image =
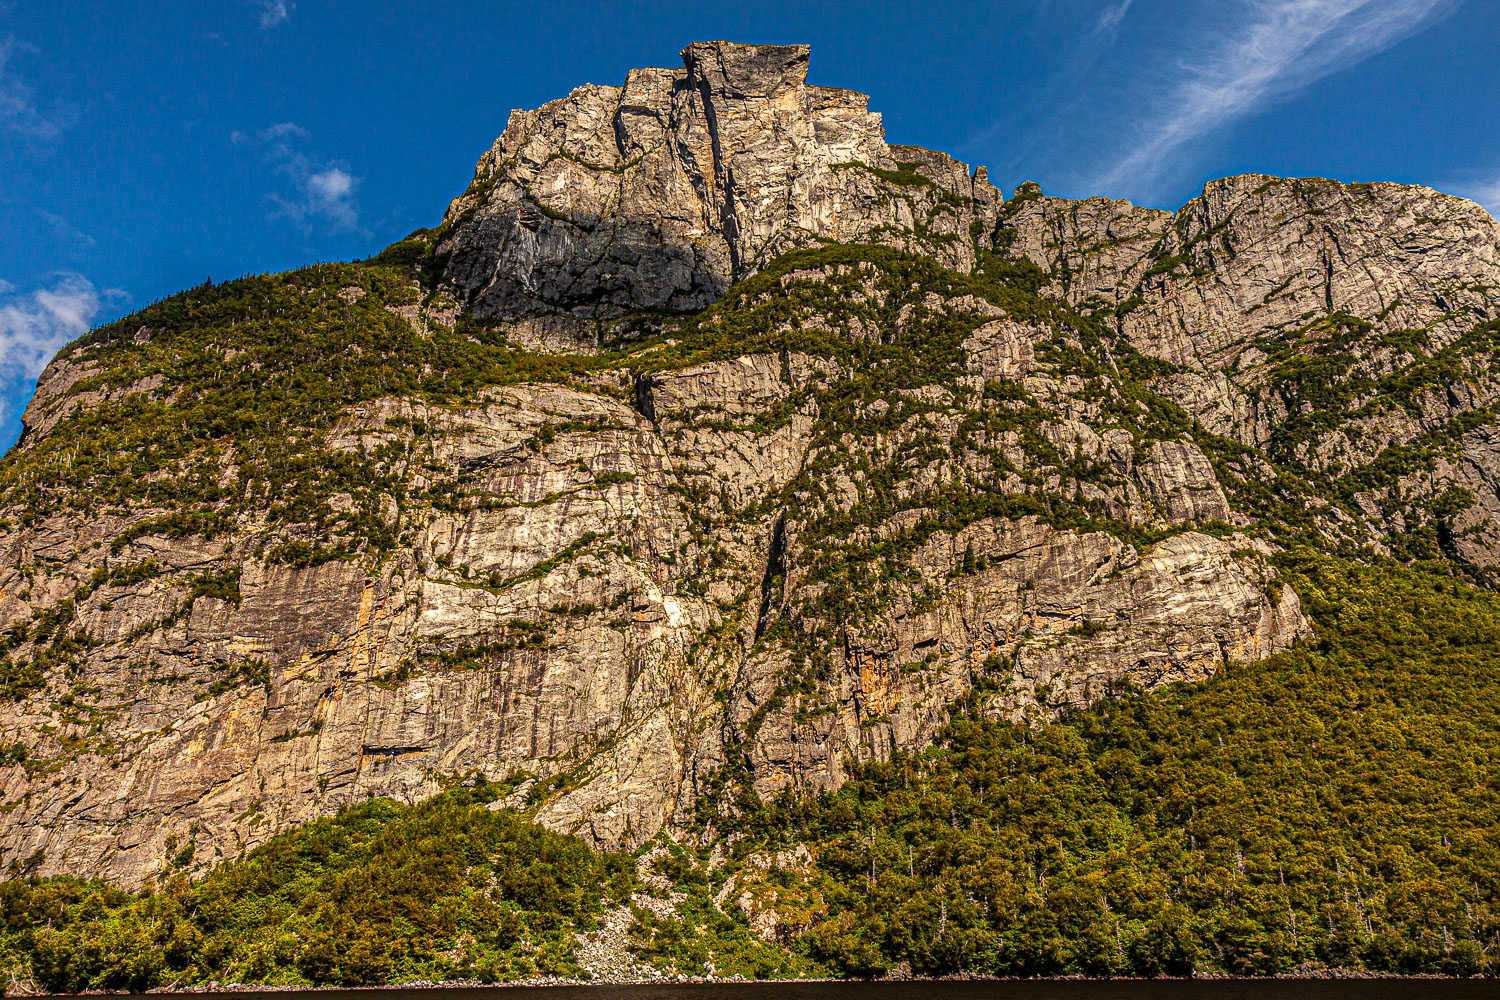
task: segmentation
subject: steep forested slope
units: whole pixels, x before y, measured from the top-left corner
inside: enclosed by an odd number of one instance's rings
[[[632,969],[577,945],[603,935],[619,945],[623,926],[642,962],[693,975],[874,975],[901,968],[927,974],[1263,975],[1335,967],[1399,973],[1495,974],[1500,945],[1500,718],[1500,601],[1492,593],[1421,571],[1358,566],[1299,551],[1278,560],[1289,582],[1303,592],[1321,633],[1318,641],[1200,682],[1145,692],[1127,690],[1038,726],[985,720],[971,694],[931,749],[861,766],[837,792],[760,801],[749,792],[702,809],[686,848],[663,838],[637,863],[539,830],[510,813],[486,810],[512,789],[472,780],[414,808],[376,800],[283,836],[193,885],[181,873],[192,852],[184,846],[155,893],[135,897],[101,884],[19,878],[0,886],[6,928],[1,946],[13,974],[58,989],[240,981],[352,983],[561,974],[617,976]],[[632,915],[605,926],[600,920],[628,901]]]
[[[797,947],[847,973],[870,974],[904,962],[926,973],[1180,975],[1210,971],[1259,976],[1322,967],[1360,967],[1391,973],[1496,971],[1500,952],[1500,730],[1500,603],[1488,592],[1419,572],[1346,564],[1300,551],[1278,560],[1288,582],[1302,593],[1320,631],[1317,642],[1222,672],[1208,683],[1120,694],[1040,727],[998,725],[975,718],[964,704],[934,750],[867,766],[837,792],[810,800],[780,799],[727,823],[750,834],[733,849],[745,862],[734,877],[758,888],[758,905],[798,932]],[[808,843],[812,860],[793,866],[796,905],[782,910],[775,897],[778,872],[759,870],[754,860],[798,843]]]

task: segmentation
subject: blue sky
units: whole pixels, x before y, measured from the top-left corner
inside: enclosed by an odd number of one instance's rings
[[[58,347],[90,328],[200,281],[368,255],[415,228],[435,224],[515,107],[534,107],[585,82],[616,84],[635,65],[676,65],[683,45],[701,39],[812,43],[811,81],[869,92],[892,141],[924,145],[988,167],[1006,191],[1027,178],[1064,197],[1102,194],[1176,208],[1211,178],[1247,171],[1418,182],[1470,196],[1500,214],[1500,1],[1483,0],[1033,0],[1029,2],[847,2],[463,3],[357,0],[216,0],[143,2],[0,0],[0,447],[10,446],[37,373]]]

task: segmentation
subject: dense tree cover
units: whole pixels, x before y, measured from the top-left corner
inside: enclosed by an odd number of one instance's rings
[[[626,856],[596,852],[580,841],[546,831],[511,811],[486,809],[507,787],[476,780],[411,808],[381,799],[346,808],[220,866],[196,885],[179,876],[142,895],[72,878],[13,879],[0,885],[0,956],[19,979],[29,975],[50,990],[115,989],[220,982],[359,984],[474,977],[502,981],[541,973],[576,974],[574,931],[595,927],[604,907],[618,905],[634,885],[634,865]]]
[[[813,845],[814,865],[783,875],[822,895],[827,911],[793,946],[808,959],[852,976],[878,973],[905,962],[918,971],[1017,974],[1273,974],[1311,966],[1361,967],[1388,972],[1500,973],[1500,597],[1443,576],[1389,566],[1367,567],[1300,552],[1280,561],[1320,628],[1316,640],[1261,662],[1229,666],[1208,683],[1124,692],[1049,722],[1018,726],[971,717],[983,693],[961,706],[937,747],[864,767],[838,792],[813,798],[741,803],[742,815],[715,815],[711,828],[745,835],[734,847],[740,859],[799,840]]]

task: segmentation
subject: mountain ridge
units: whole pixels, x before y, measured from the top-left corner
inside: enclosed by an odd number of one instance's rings
[[[981,167],[974,171],[938,152],[885,144],[880,115],[867,111],[868,97],[853,91],[806,85],[809,46],[754,46],[715,42],[693,44],[682,50],[683,69],[633,69],[622,87],[587,85],[534,111],[513,111],[504,133],[481,158],[469,189],[450,204],[434,249],[469,310],[481,316],[511,316],[537,311],[601,316],[630,309],[702,309],[771,257],[825,237],[849,242],[886,229],[886,239],[911,244],[960,271],[974,266],[968,226],[991,224],[1000,198]]]
[[[635,847],[713,801],[840,785],[851,766],[922,749],[975,691],[991,718],[1045,718],[1127,683],[1154,688],[1280,652],[1311,632],[1296,590],[1281,585],[1272,557],[1291,543],[1438,567],[1483,583],[1500,559],[1500,442],[1492,423],[1500,227],[1473,204],[1423,188],[1243,176],[1214,182],[1175,214],[1108,201],[1051,199],[1029,184],[1003,202],[983,174],[940,154],[887,144],[862,95],[805,86],[807,48],[700,43],[685,50],[683,70],[633,70],[622,88],[589,87],[511,120],[437,230],[417,232],[373,259],[191,289],[69,345],[41,377],[20,445],[0,465],[0,596],[7,750],[0,846],[41,873],[95,874],[143,885],[192,840],[197,870],[370,794],[414,802],[469,769],[510,781],[512,806],[599,845]]]

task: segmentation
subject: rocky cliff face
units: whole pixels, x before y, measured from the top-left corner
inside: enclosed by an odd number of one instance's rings
[[[471,188],[450,205],[437,251],[465,306],[476,315],[526,319],[521,329],[588,331],[578,318],[613,318],[640,309],[692,310],[714,302],[729,286],[780,253],[822,240],[857,241],[873,237],[932,256],[952,268],[968,271],[975,262],[970,225],[991,229],[1000,197],[984,176],[940,153],[886,144],[879,115],[867,111],[868,98],[849,90],[807,86],[809,47],[695,43],[682,52],[684,68],[632,70],[623,87],[586,86],[535,111],[514,111],[506,130],[480,161]]]
[[[1312,519],[1317,532],[1382,555],[1447,555],[1474,567],[1497,563],[1497,463],[1489,433],[1496,388],[1492,359],[1500,297],[1500,227],[1479,205],[1426,188],[1384,183],[1345,185],[1322,179],[1291,180],[1253,175],[1210,182],[1202,195],[1172,215],[1096,198],[1076,203],[1044,196],[1027,186],[1005,208],[998,241],[1048,270],[1050,293],[1103,315],[1143,353],[1170,363],[1172,371],[1152,384],[1213,433],[1247,449],[1225,486],[1266,500],[1275,495],[1274,512],[1283,523]]]
[[[1421,188],[1235,177],[1171,215],[1099,199],[1070,203],[1025,187],[1003,204],[978,171],[914,147],[888,147],[862,95],[805,85],[807,48],[708,44],[686,49],[684,70],[635,70],[621,88],[586,87],[535,112],[517,112],[442,225],[370,260],[188,291],[70,346],[43,375],[22,443],[0,466],[1,848],[17,869],[102,874],[135,885],[166,869],[200,867],[364,795],[424,796],[474,769],[515,783],[513,800],[553,827],[627,845],[737,794],[839,783],[846,763],[923,745],[955,708],[1019,717],[1089,700],[1124,682],[1147,686],[1206,677],[1227,661],[1264,657],[1308,632],[1296,595],[1275,579],[1275,551],[1301,542],[1434,562],[1483,578],[1500,558],[1492,375],[1500,228],[1474,205]]]

